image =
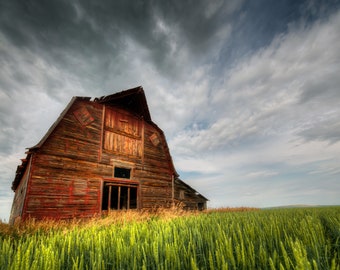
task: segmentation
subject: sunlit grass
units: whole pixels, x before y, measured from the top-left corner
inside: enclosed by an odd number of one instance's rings
[[[263,210],[246,208],[232,209],[227,208],[202,212],[188,212],[180,210],[159,209],[151,212],[141,211],[113,212],[108,217],[97,217],[86,220],[29,222],[11,227],[5,224],[0,225],[0,269],[339,269],[340,235],[340,207],[330,207],[326,208],[314,208]]]

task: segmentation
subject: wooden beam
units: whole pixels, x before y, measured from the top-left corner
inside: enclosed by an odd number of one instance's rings
[[[118,186],[118,201],[117,210],[120,210],[120,204],[121,190],[121,186]]]
[[[112,210],[111,209],[111,198],[112,190],[112,186],[109,186],[109,190],[108,201],[108,211]]]
[[[101,162],[102,158],[103,141],[104,135],[105,113],[105,105],[103,105],[102,113],[101,126],[101,133],[99,146],[98,153],[98,162]]]
[[[128,187],[128,192],[127,197],[128,195],[127,204],[127,208],[129,211],[130,207],[130,187]]]

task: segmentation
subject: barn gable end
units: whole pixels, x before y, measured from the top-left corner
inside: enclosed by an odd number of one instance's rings
[[[18,167],[11,187],[15,191],[10,220],[10,224],[19,219],[25,220],[30,217],[38,219],[48,218],[61,219],[79,217],[89,217],[106,211],[126,209],[137,209],[159,207],[168,207],[174,204],[176,200],[175,195],[179,179],[174,167],[164,134],[160,128],[152,122],[142,86],[92,100],[87,97],[74,97],[52,126],[38,144],[28,149],[27,156]],[[190,209],[205,209],[207,198],[197,196],[198,193],[185,184],[187,191],[193,195],[189,202],[182,198],[183,203]]]

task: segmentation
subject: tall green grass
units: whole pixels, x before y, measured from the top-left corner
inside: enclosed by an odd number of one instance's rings
[[[149,215],[137,220],[122,216],[117,223],[113,217],[70,225],[53,223],[49,225],[32,223],[23,227],[4,228],[0,233],[0,269],[192,269],[340,269],[340,207],[315,208],[266,210],[245,212],[209,212],[198,214],[175,216]]]

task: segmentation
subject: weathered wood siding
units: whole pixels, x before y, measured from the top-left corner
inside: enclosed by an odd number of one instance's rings
[[[206,209],[206,199],[201,196],[200,194],[196,194],[196,192],[189,186],[180,180],[175,179],[175,192],[174,197],[176,204],[177,204],[185,209],[196,210],[202,210]]]
[[[14,198],[13,202],[10,216],[12,220],[10,221],[14,224],[18,218],[20,220],[23,209],[26,195],[27,191],[27,186],[31,168],[31,159],[28,163],[28,166],[27,166],[20,183],[15,192]]]
[[[133,169],[133,181],[138,181],[138,206],[142,208],[151,208],[157,206],[170,206],[172,201],[172,178],[173,170],[170,165],[170,158],[166,150],[166,144],[164,134],[155,125],[148,123],[129,112],[119,109],[88,101],[81,101],[77,99],[41,147],[34,152],[32,158],[31,178],[28,184],[23,218],[32,217],[39,218],[66,218],[91,216],[101,211],[102,189],[104,179],[112,178],[114,163],[129,163]]]
[[[111,158],[116,158],[137,164],[141,164],[142,160],[141,160],[143,153],[143,144],[142,131],[143,121],[139,118],[128,112],[120,109],[107,106],[103,109],[105,113],[105,118],[103,128],[103,137],[102,162],[109,163]]]
[[[174,173],[171,169],[169,157],[165,149],[166,145],[165,138],[162,132],[157,128],[149,123],[145,123],[144,132],[144,157],[141,185],[142,207],[145,208],[150,208],[160,206],[164,207],[171,206],[172,198],[172,174]]]
[[[51,128],[36,146],[30,148],[26,158],[18,168],[11,188],[16,192],[12,208],[10,222],[21,216],[24,219],[31,217],[40,219],[45,218],[61,218],[86,217],[114,209],[169,207],[176,201],[184,202],[187,209],[196,209],[205,206],[207,199],[200,195],[188,185],[178,179],[173,186],[177,174],[174,168],[164,134],[160,128],[152,122],[144,92],[141,86],[118,93],[93,99],[86,97],[74,97]]]
[[[37,152],[33,154],[33,160],[31,174],[31,179],[28,185],[28,190],[26,198],[24,218],[31,216],[37,218],[70,218],[78,216],[90,216],[98,212],[100,208],[100,196],[101,176],[109,176],[111,172],[110,166],[103,165],[99,166],[98,161],[100,140],[101,136],[101,105],[83,101],[76,101],[43,145]],[[81,120],[79,114],[83,111],[83,116],[87,114],[91,116],[90,123],[85,116]]]
[[[133,180],[138,180],[140,184],[139,202],[140,208],[150,208],[160,206],[170,206],[171,202],[171,176],[173,172],[170,168],[169,158],[165,150],[165,139],[163,134],[157,127],[130,113],[116,108],[105,107],[104,144],[102,156],[102,161],[108,163],[110,160],[126,162],[134,164],[134,176]]]

